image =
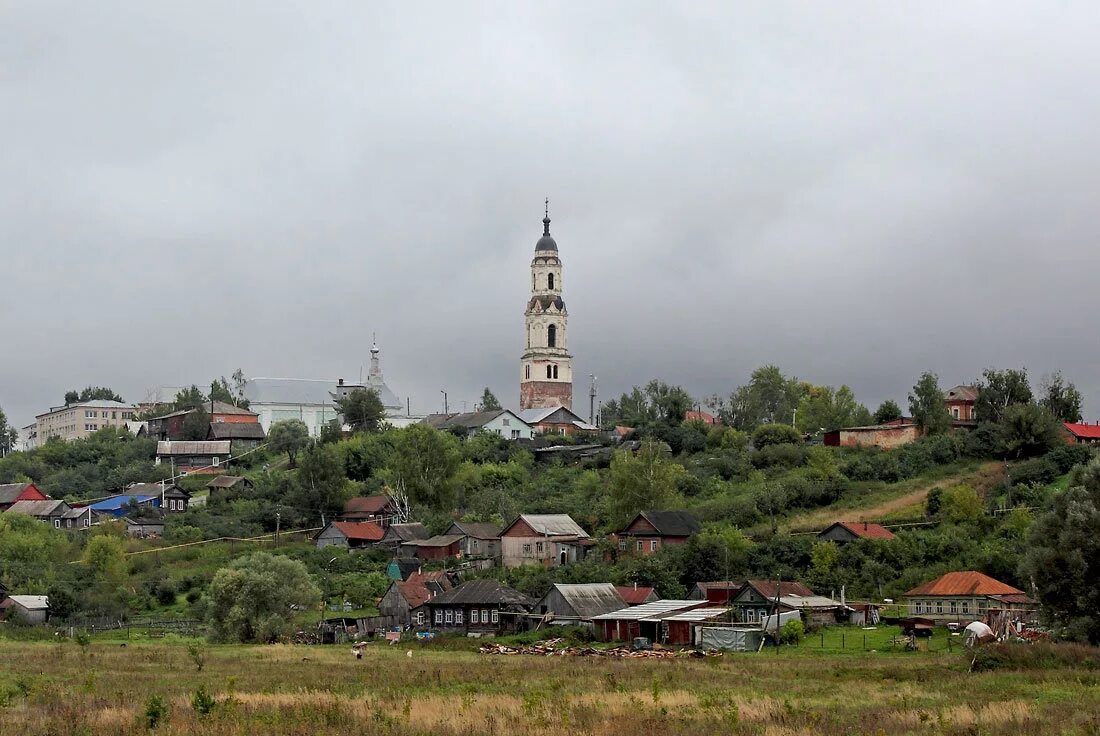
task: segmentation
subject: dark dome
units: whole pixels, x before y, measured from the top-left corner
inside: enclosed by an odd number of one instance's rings
[[[535,252],[542,251],[552,251],[556,252],[558,250],[556,242],[551,236],[549,230],[550,219],[547,215],[543,220],[544,228],[544,232],[542,237],[538,241],[535,248]]]

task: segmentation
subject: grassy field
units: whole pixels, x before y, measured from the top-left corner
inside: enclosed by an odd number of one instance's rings
[[[345,647],[208,647],[196,657],[183,642],[132,643],[94,642],[84,650],[75,643],[0,642],[0,732],[32,736],[48,734],[431,734],[439,736],[479,734],[764,734],[1086,734],[1100,733],[1100,672],[1075,669],[967,674],[968,660],[957,653],[842,654],[814,650],[812,639],[802,646],[785,648],[778,653],[740,654],[702,659],[646,660],[482,655],[475,652],[416,645],[370,646],[360,661]]]

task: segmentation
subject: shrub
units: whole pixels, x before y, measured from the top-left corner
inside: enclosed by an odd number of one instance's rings
[[[778,636],[780,644],[787,645],[791,645],[798,644],[802,639],[805,633],[805,629],[803,623],[799,620],[789,620],[779,629]]]
[[[1060,474],[1058,465],[1048,457],[1043,457],[1021,463],[1012,468],[1009,474],[1014,485],[1027,485],[1044,486],[1053,482]]]
[[[202,685],[196,690],[192,696],[191,701],[192,708],[200,718],[204,717],[213,712],[217,705],[215,698],[208,693]]]
[[[167,712],[167,706],[161,697],[156,695],[151,695],[147,700],[145,705],[144,716],[145,723],[147,728],[152,729],[156,728],[162,721],[166,720]]]
[[[1087,463],[1094,455],[1092,448],[1082,445],[1066,445],[1053,450],[1044,457],[1057,467],[1059,474],[1068,473],[1074,466]]]
[[[806,450],[802,445],[788,444],[780,444],[766,445],[752,454],[752,464],[758,468],[782,467],[793,468],[801,466],[805,462]]]
[[[996,670],[1033,670],[1066,668],[1100,670],[1100,649],[1078,644],[1039,642],[1030,644],[1010,643],[996,643],[982,646],[966,654],[968,658],[973,656],[973,670],[977,672]]]
[[[786,444],[802,444],[803,438],[796,428],[785,424],[766,424],[757,428],[752,435],[752,442],[754,447],[759,450],[768,446]]]
[[[176,602],[177,586],[168,578],[157,583],[154,589],[154,595],[158,603],[164,606],[171,605]]]

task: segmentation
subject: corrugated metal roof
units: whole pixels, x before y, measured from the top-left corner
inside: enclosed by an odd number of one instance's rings
[[[903,594],[907,597],[912,596],[957,596],[980,595],[1005,595],[1024,594],[1024,592],[977,571],[959,571],[948,573],[934,580],[917,587]]]
[[[487,540],[498,539],[500,536],[500,529],[494,523],[478,522],[467,522],[457,521],[452,523],[451,528],[456,529],[463,534],[474,539]]]
[[[593,620],[640,620],[675,612],[703,606],[705,602],[697,600],[664,599],[640,605],[628,607],[612,612],[593,617]]]
[[[477,579],[468,581],[432,599],[430,603],[434,605],[462,605],[466,604],[513,605],[529,609],[533,602],[526,596],[496,580],[490,579]]]
[[[1100,439],[1100,424],[1095,424],[1075,423],[1063,422],[1064,426],[1070,433],[1079,438],[1086,439]]]
[[[779,597],[781,604],[794,608],[835,608],[841,606],[840,602],[825,596],[814,595],[808,596],[788,595]]]
[[[227,440],[216,440],[214,441],[159,441],[157,447],[157,454],[169,456],[174,455],[213,455],[228,456],[231,450],[231,442]]]
[[[147,503],[154,500],[154,498],[159,498],[159,494],[155,497],[151,495],[119,494],[96,502],[88,505],[95,511],[107,511],[119,509],[129,505],[132,498],[139,504]]]
[[[671,615],[656,617],[650,620],[671,621],[704,621],[728,614],[730,608],[719,607],[699,608],[686,611],[682,611]]]
[[[66,510],[69,508],[67,503],[62,500],[21,500],[13,504],[7,511],[7,513],[18,513],[33,516],[47,516],[57,512]]]
[[[523,520],[536,534],[548,536],[564,536],[587,537],[589,536],[568,514],[522,514],[517,520]]]
[[[570,605],[580,618],[586,619],[605,613],[622,609],[625,602],[612,583],[591,583],[589,584],[554,584],[551,592],[556,589],[564,600]]]
[[[424,547],[447,547],[463,539],[466,535],[458,534],[450,535],[437,535],[424,539],[411,540],[405,543],[411,546]]]
[[[29,610],[42,610],[48,608],[48,596],[42,595],[9,595],[9,599],[13,601],[22,607]]]
[[[366,541],[378,541],[384,536],[385,530],[380,526],[372,522],[345,522],[337,521],[330,524],[346,536],[345,538]]]
[[[616,586],[617,591],[627,605],[639,605],[648,602],[651,597],[655,597],[654,588],[649,586]]]

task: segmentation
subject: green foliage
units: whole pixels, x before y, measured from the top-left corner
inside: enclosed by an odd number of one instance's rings
[[[1057,623],[1069,638],[1100,644],[1100,459],[1095,459],[1073,471],[1070,488],[1054,496],[1046,510],[1035,518],[1028,537],[1028,550],[1021,564],[1021,575],[1034,582],[1038,598],[1053,622]]]
[[[117,393],[108,387],[89,386],[78,392],[74,390],[66,392],[64,399],[66,405],[96,400],[101,400],[123,402],[123,398]]]
[[[197,716],[201,719],[211,714],[215,709],[217,705],[216,699],[207,692],[204,686],[200,686],[193,694],[191,698],[191,705]]]
[[[16,429],[8,424],[7,417],[1,408],[0,411],[0,457],[5,456],[13,450],[18,437]]]
[[[207,398],[196,385],[192,385],[188,388],[182,389],[177,393],[173,403],[173,411],[183,411],[196,409],[202,406],[207,402]]]
[[[125,548],[118,538],[103,534],[92,536],[85,547],[81,560],[90,570],[95,580],[106,583],[118,583],[126,576]]]
[[[683,467],[666,459],[658,442],[645,441],[636,454],[624,451],[617,452],[611,462],[609,480],[609,500],[612,516],[616,523],[625,523],[641,510],[667,508],[677,500],[676,488],[678,479],[685,472]]]
[[[270,427],[267,436],[268,449],[276,453],[286,453],[291,467],[295,467],[297,454],[309,444],[309,431],[305,423],[297,419],[291,419],[274,422]]]
[[[168,708],[163,699],[157,695],[152,695],[145,701],[144,716],[144,723],[147,729],[156,729],[163,721],[167,720]]]
[[[193,642],[188,644],[187,648],[188,654],[195,666],[197,672],[201,672],[205,666],[206,656],[206,649],[201,643]]]
[[[642,427],[657,423],[661,423],[670,426],[677,426],[683,421],[684,415],[694,406],[694,399],[682,388],[653,379],[644,388],[634,387],[630,393],[604,403],[601,415],[605,426],[623,425],[633,427]]]
[[[871,421],[871,416],[868,410],[858,402],[850,388],[844,384],[836,391],[826,386],[810,386],[806,388],[798,405],[797,418],[797,428],[804,433],[815,433],[821,431],[830,431],[844,427],[868,425]]]
[[[723,423],[744,431],[751,431],[762,424],[787,422],[792,418],[803,394],[803,386],[797,379],[786,377],[777,366],[767,365],[757,369],[753,372],[747,385],[741,386],[726,398],[712,397],[708,403],[716,410]]]
[[[209,433],[211,420],[211,416],[208,412],[205,403],[193,409],[185,417],[181,429],[184,440],[205,440]]]
[[[940,503],[940,515],[947,520],[956,523],[974,523],[981,519],[984,509],[984,504],[974,488],[965,484],[961,484],[948,489],[942,493]]]
[[[413,502],[432,509],[444,509],[452,507],[455,489],[455,475],[459,465],[461,456],[457,439],[452,435],[421,424],[415,424],[396,432],[394,450],[386,470],[387,479],[394,490],[405,495]]]
[[[351,428],[353,432],[363,432],[374,433],[379,431],[385,418],[385,409],[377,391],[372,388],[355,388],[345,396],[334,400],[336,409]]]
[[[873,416],[873,422],[876,424],[881,424],[902,418],[902,412],[898,404],[892,400],[884,400],[876,410]]]
[[[321,592],[312,582],[305,566],[299,561],[263,553],[257,553],[237,559],[216,572],[207,592],[207,614],[212,640],[226,642],[273,642],[283,638],[290,632],[290,622],[296,609],[312,609],[321,598]]]
[[[944,403],[944,396],[938,382],[938,378],[934,373],[926,372],[921,375],[909,396],[909,408],[916,425],[930,435],[944,432],[951,426],[951,417]]]
[[[1017,370],[1013,369],[1001,370],[989,368],[983,372],[983,380],[978,383],[978,397],[975,406],[975,413],[979,422],[999,423],[1005,420],[1007,411],[1011,406],[1032,404],[1033,397],[1026,369]]]
[[[54,565],[64,559],[68,550],[67,540],[48,526],[29,516],[17,514],[0,514],[0,580],[14,591],[25,589],[44,589],[54,578]]]
[[[757,428],[752,434],[752,444],[758,450],[774,445],[789,444],[801,445],[803,441],[802,435],[796,428],[786,424],[765,424]]]
[[[1096,454],[1092,447],[1081,445],[1069,445],[1061,444],[1045,456],[1056,468],[1059,474],[1067,473],[1076,466],[1089,462]]]
[[[344,503],[353,494],[337,449],[333,445],[309,444],[301,455],[301,461],[295,479],[294,489],[289,500],[293,505],[314,515],[324,514],[329,516],[342,510]]]
[[[1007,457],[1018,459],[1041,455],[1062,446],[1062,432],[1059,421],[1046,409],[1034,404],[1017,404],[1011,405],[1004,409],[1001,427],[1002,454]]]
[[[1041,388],[1039,403],[1060,421],[1074,423],[1081,422],[1083,401],[1082,395],[1073,383],[1066,382],[1060,372],[1057,372],[1045,380]]]
[[[498,399],[488,387],[485,387],[480,402],[480,410],[483,411],[499,410],[502,408]]]
[[[803,623],[799,620],[789,620],[780,627],[778,634],[779,643],[783,645],[796,645],[801,641],[805,634],[805,629]]]

